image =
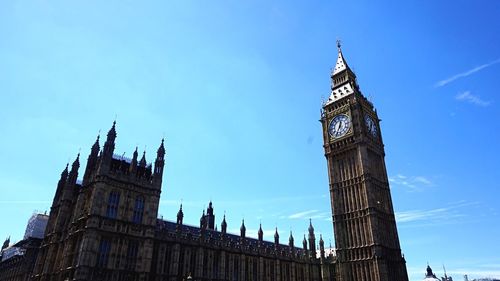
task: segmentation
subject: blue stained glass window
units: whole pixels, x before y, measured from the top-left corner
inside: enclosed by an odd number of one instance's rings
[[[106,212],[106,216],[109,218],[116,218],[118,213],[118,209],[120,197],[120,193],[116,192],[117,191],[112,191],[109,195],[108,199],[108,203]]]
[[[144,210],[144,201],[145,203],[144,197],[140,196],[136,198],[135,203],[132,221],[137,224],[142,223],[143,216]]]
[[[110,239],[104,238],[102,238],[100,242],[98,255],[97,260],[97,267],[103,268],[107,266],[109,255],[109,254],[111,247],[111,243]]]

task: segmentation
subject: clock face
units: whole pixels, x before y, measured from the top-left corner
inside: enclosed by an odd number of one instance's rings
[[[373,137],[376,137],[378,132],[377,127],[374,120],[367,114],[365,114],[365,123],[367,127],[368,132],[372,134]]]
[[[350,117],[345,114],[342,114],[335,116],[331,121],[328,129],[331,136],[335,138],[339,138],[343,136],[349,131],[351,124]]]

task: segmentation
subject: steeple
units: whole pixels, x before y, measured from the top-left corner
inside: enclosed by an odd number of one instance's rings
[[[66,183],[68,176],[68,168],[69,164],[68,162],[64,170],[62,171],[60,179],[58,184],[58,188],[60,186],[64,186],[65,182]]]
[[[246,228],[244,222],[244,218],[242,221],[242,224],[240,228],[240,234],[241,238],[245,238],[246,234]]]
[[[279,236],[278,231],[276,226],[275,235],[274,233],[274,238],[275,246],[278,246],[279,244]]]
[[[214,210],[213,206],[212,201],[210,201],[207,209],[206,220],[206,222],[208,229],[214,230],[215,224],[215,219]]]
[[[177,223],[178,225],[182,225],[183,223],[183,216],[184,216],[182,208],[182,204],[181,203],[180,208],[177,214]]]
[[[337,74],[345,70],[348,70],[352,72],[347,64],[342,52],[340,40],[337,40],[337,45],[338,55],[337,59],[336,64],[332,72],[332,77]]]
[[[324,242],[322,238],[322,236],[320,233],[320,239],[319,243],[320,251],[320,256],[321,258],[325,258],[325,253]]]
[[[139,163],[139,166],[143,168],[145,168],[147,163],[146,160],[145,156],[146,150],[145,152],[144,150],[143,155]]]
[[[157,157],[155,161],[154,173],[159,177],[160,181],[162,176],[164,165],[164,159],[165,153],[164,142],[164,138],[163,140],[162,138],[161,143],[157,151]]]
[[[310,257],[316,257],[316,248],[315,239],[314,228],[312,225],[312,221],[310,218],[310,224],[308,230],[309,234],[308,237],[309,243]]]
[[[10,235],[4,242],[2,246],[1,250],[3,250],[9,246],[10,242]]]
[[[339,40],[337,41],[338,55],[337,60],[335,66],[332,71],[331,76],[331,89],[332,91],[328,100],[325,105],[340,99],[344,97],[352,94],[356,91],[360,91],[356,81],[356,76],[350,68],[347,63],[343,55],[340,42]]]
[[[263,240],[263,232],[262,227],[260,222],[259,226],[258,235],[258,239],[261,243]]]
[[[225,214],[224,214],[222,223],[221,224],[221,232],[224,234],[226,234],[227,230],[227,225],[225,217]]]
[[[428,264],[427,266],[426,273],[426,278],[436,278],[436,277],[431,268]]]
[[[57,186],[56,193],[55,193],[52,205],[54,207],[57,203],[58,202],[60,197],[67,182],[68,178],[68,169],[69,163],[67,163],[65,168],[62,172]]]
[[[106,141],[104,145],[102,154],[103,156],[104,162],[108,164],[111,161],[115,146],[116,132],[115,125],[116,127],[116,121],[114,121],[112,126],[110,130],[108,132]]]
[[[75,184],[77,180],[78,174],[78,170],[80,165],[79,160],[80,153],[78,153],[77,157],[74,162],[73,162],[71,171],[69,172],[68,181],[69,184]]]
[[[200,219],[200,229],[206,229],[206,219],[205,210],[203,209],[202,215]]]
[[[294,248],[294,239],[292,233],[292,231],[290,231],[289,242],[289,247]]]
[[[83,179],[84,185],[87,183],[92,172],[96,167],[97,162],[98,158],[98,154],[100,149],[99,140],[100,136],[98,135],[95,142],[94,143],[91,148],[91,151],[88,157],[87,163]]]
[[[131,161],[131,163],[129,167],[129,172],[131,173],[135,173],[137,169],[138,160],[137,162],[138,156],[138,148],[136,145],[135,151],[133,153],[133,157]]]

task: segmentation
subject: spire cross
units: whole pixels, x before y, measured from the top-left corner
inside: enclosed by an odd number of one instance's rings
[[[341,40],[339,39],[336,40],[337,45],[339,52],[341,49]]]

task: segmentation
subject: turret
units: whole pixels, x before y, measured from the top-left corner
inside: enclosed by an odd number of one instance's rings
[[[205,211],[203,208],[203,212],[202,215],[200,219],[200,229],[204,230],[205,228],[206,230],[206,218]]]
[[[115,142],[116,136],[117,136],[115,127],[116,123],[116,121],[114,121],[112,126],[110,130],[108,132],[106,141],[105,141],[102,153],[102,160],[103,164],[108,165],[110,165],[114,151],[115,146]]]
[[[289,246],[293,251],[294,245],[294,239],[292,233],[292,231],[290,231],[289,242]]]
[[[140,161],[139,163],[139,167],[145,168],[147,164],[145,156],[146,151],[144,151]]]
[[[244,222],[244,218],[242,221],[242,224],[240,228],[240,235],[243,240],[246,236],[246,228]]]
[[[258,238],[259,242],[263,242],[263,232],[261,224],[259,226],[258,234]]]
[[[215,224],[215,218],[213,204],[212,206],[212,201],[210,201],[208,206],[206,216],[206,220],[207,228],[211,230],[214,230]]]
[[[225,217],[225,214],[224,214],[222,223],[221,224],[221,232],[224,234],[228,233],[227,232],[227,225]]]
[[[80,153],[78,153],[77,157],[74,162],[73,162],[71,171],[69,172],[68,181],[67,181],[70,186],[75,185],[78,177],[78,170],[80,166],[79,159]]]
[[[436,276],[433,272],[430,266],[428,264],[426,271],[426,278],[436,278]]]
[[[133,155],[129,168],[129,173],[131,174],[135,174],[137,170],[138,160],[138,147],[136,146],[134,153],[133,151]]]
[[[276,226],[276,228],[274,236],[274,240],[275,246],[276,248],[279,244],[279,236],[278,231]]]
[[[303,241],[303,248],[304,252],[307,252],[307,242],[305,234],[304,233],[304,237],[302,243]]]
[[[10,243],[10,235],[4,242],[1,249],[2,250],[6,249],[9,245]]]
[[[310,251],[309,255],[314,258],[316,255],[316,246],[315,239],[314,228],[312,225],[312,221],[310,218],[310,224],[308,229],[309,235],[308,234],[309,246],[309,251]]]
[[[325,253],[324,242],[322,238],[322,236],[320,233],[320,239],[319,243],[320,251],[320,255],[321,259],[324,259],[325,257]]]
[[[100,136],[98,135],[96,140],[94,144],[92,145],[90,154],[89,154],[85,171],[83,179],[83,185],[87,184],[92,173],[97,167],[96,167],[98,159],[99,150],[100,150],[99,140]]]
[[[165,160],[164,158],[165,156],[164,139],[162,139],[161,143],[157,151],[157,156],[155,161],[154,172],[154,179],[157,184],[161,184]]]
[[[180,208],[177,214],[177,223],[178,225],[182,225],[183,223],[183,218],[184,216],[182,208],[182,204],[181,203]]]
[[[58,183],[55,195],[53,201],[52,206],[54,207],[58,202],[65,186],[68,179],[68,165],[70,164],[67,164],[65,168],[62,172],[59,180]]]

